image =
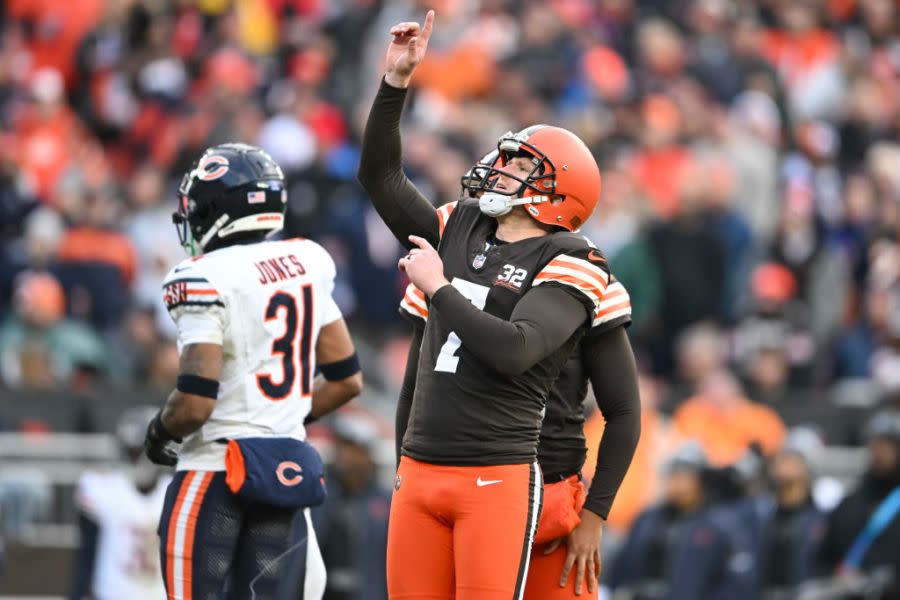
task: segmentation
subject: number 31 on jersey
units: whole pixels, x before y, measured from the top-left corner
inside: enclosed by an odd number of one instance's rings
[[[312,392],[312,367],[310,358],[312,331],[312,315],[313,293],[311,284],[302,285],[302,294],[300,304],[293,295],[283,290],[275,293],[269,300],[264,316],[266,322],[284,317],[284,335],[273,341],[271,349],[273,355],[280,355],[282,373],[278,382],[270,373],[256,374],[258,387],[266,397],[274,401],[284,400],[293,392],[297,376],[295,365],[299,366],[301,395],[308,398]]]

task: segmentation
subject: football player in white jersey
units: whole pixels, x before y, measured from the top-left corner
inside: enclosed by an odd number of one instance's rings
[[[115,434],[127,463],[124,468],[86,471],[81,477],[76,488],[75,501],[80,513],[81,540],[76,560],[75,576],[70,598],[77,600],[87,597],[103,600],[126,598],[137,600],[157,600],[165,595],[162,583],[158,551],[157,525],[166,489],[171,479],[143,456],[142,447],[143,435],[147,420],[156,412],[156,408],[146,406],[127,409],[117,423]]]
[[[267,235],[282,228],[287,197],[282,169],[261,149],[241,143],[210,147],[184,177],[179,190],[179,211],[173,215],[182,242],[193,256],[174,268],[164,282],[164,299],[177,328],[181,371],[174,391],[146,431],[145,450],[153,462],[178,466],[167,493],[159,528],[163,578],[169,599],[321,598],[325,583],[324,568],[307,507],[322,501],[321,462],[305,441],[305,423],[337,408],[361,392],[362,378],[354,347],[341,313],[332,298],[336,265],[324,249],[309,239],[267,240]],[[183,443],[176,456],[173,443]]]

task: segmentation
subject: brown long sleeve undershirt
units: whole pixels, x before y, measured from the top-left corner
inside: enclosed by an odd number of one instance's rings
[[[453,286],[446,285],[438,290],[431,299],[432,309],[439,311],[443,322],[458,335],[464,346],[478,358],[493,369],[507,376],[520,375],[563,345],[591,316],[589,301],[580,292],[552,283],[535,287],[526,292],[516,305],[508,321],[489,314],[477,308]]]
[[[439,240],[439,224],[435,207],[419,191],[402,170],[402,148],[399,127],[407,90],[394,88],[382,80],[368,118],[362,142],[360,162],[357,175],[359,181],[370,196],[373,206],[400,243],[407,248],[413,247],[407,236],[415,235],[425,238],[432,246],[437,247]]]
[[[641,426],[641,413],[637,370],[632,349],[623,325],[601,334],[586,336],[582,342],[581,355],[584,368],[591,382],[598,407],[605,420],[605,427],[599,448],[597,462],[584,508],[606,519],[623,479],[629,467],[639,439]]]

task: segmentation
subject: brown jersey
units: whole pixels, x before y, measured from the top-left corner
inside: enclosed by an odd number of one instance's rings
[[[566,362],[550,390],[539,436],[538,458],[545,480],[564,477],[579,472],[584,463],[587,450],[583,428],[585,418],[583,404],[587,392],[588,376],[584,366],[580,343]],[[612,276],[596,312],[588,336],[600,335],[620,325],[628,325],[631,320],[631,308],[630,299],[625,287]],[[410,283],[400,303],[400,312],[422,328],[429,315],[429,308],[424,294]],[[438,209],[442,225],[446,218],[450,205]]]
[[[550,388],[599,310],[610,281],[606,260],[581,235],[561,232],[511,243],[491,243],[497,221],[482,214],[476,206],[449,207],[438,209],[443,231],[439,251],[450,283],[481,310],[508,321],[518,301],[535,285],[557,285],[580,300],[585,308],[585,324],[559,348],[520,375],[504,375],[483,364],[444,323],[437,308],[422,305],[428,316],[420,354],[415,393],[409,423],[403,442],[403,453],[424,462],[459,465],[486,465],[523,463],[535,460],[538,437]]]

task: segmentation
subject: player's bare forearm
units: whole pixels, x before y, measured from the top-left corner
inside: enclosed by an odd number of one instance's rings
[[[359,372],[349,377],[335,381],[329,381],[323,378],[316,379],[314,388],[310,415],[314,420],[336,410],[356,397],[361,393],[363,386],[363,374]]]
[[[183,393],[176,390],[171,393],[161,416],[161,420],[167,431],[176,437],[183,437],[197,431],[207,421],[215,406],[215,401],[211,399]]]
[[[199,429],[209,418],[215,406],[215,398],[175,389],[169,396],[160,419],[167,431],[176,437],[183,437]],[[218,382],[222,366],[222,346],[215,344],[190,344],[185,346],[180,356],[179,375],[196,377],[213,382]]]
[[[338,319],[322,327],[316,345],[316,356],[321,376],[316,379],[314,386],[311,410],[308,418],[317,419],[337,409],[360,394],[363,387],[363,378],[353,342],[344,319]]]

